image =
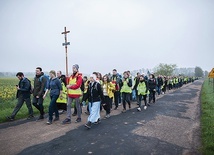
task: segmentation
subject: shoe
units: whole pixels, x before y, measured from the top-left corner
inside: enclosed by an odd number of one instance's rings
[[[144,106],[144,110],[148,109],[147,108],[147,106]]]
[[[14,121],[14,118],[10,116],[9,116],[6,118],[10,121]]]
[[[89,115],[91,114],[87,111],[85,111],[85,114]]]
[[[43,114],[42,116],[41,114],[37,120],[38,121],[45,119],[44,118]]]
[[[77,123],[81,122],[81,118],[77,118],[75,122],[76,123]]]
[[[72,116],[76,116],[78,114],[74,113],[73,112]]]
[[[66,118],[62,123],[63,124],[70,124],[71,123],[71,119]]]
[[[115,107],[114,110],[117,110],[118,107]]]
[[[53,121],[59,121],[59,117],[55,117]]]
[[[104,117],[107,119],[110,118],[110,114],[108,114]]]
[[[35,116],[31,115],[27,117],[27,120],[33,119],[34,117]]]
[[[129,109],[131,109],[131,105],[129,105]]]
[[[140,113],[141,109],[139,106],[137,109]]]
[[[49,125],[53,124],[52,123],[51,119],[50,121],[49,119],[47,123],[45,124]]]
[[[93,123],[96,124],[96,125],[100,123],[101,123],[100,117],[96,122]]]
[[[85,126],[86,127],[89,129],[91,128],[91,122],[90,121],[86,123]]]
[[[124,109],[123,108],[122,113],[125,113],[127,111]]]
[[[147,105],[150,106],[149,102]]]
[[[121,106],[121,103],[117,104],[120,106]]]

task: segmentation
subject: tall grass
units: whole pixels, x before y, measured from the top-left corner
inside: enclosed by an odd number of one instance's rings
[[[204,82],[202,89],[201,96],[201,104],[202,112],[201,119],[202,137],[202,153],[205,155],[214,155],[214,96],[213,87],[213,83],[206,79]],[[214,79],[210,80],[213,81],[213,80]]]

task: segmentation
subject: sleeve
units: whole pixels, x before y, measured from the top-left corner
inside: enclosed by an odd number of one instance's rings
[[[103,91],[100,84],[98,83],[97,84],[98,93],[99,93],[101,100],[101,104],[104,100],[104,98]]]
[[[132,87],[132,81],[133,80],[129,79],[128,84],[129,87]]]
[[[22,82],[21,87],[19,90],[21,91],[25,91],[26,92],[30,90],[29,87],[30,89],[30,82],[26,79],[25,78]]]
[[[57,79],[57,84],[60,91],[64,90],[63,89],[62,86],[59,79],[58,81]]]

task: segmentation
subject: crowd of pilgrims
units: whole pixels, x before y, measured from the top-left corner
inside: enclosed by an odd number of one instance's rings
[[[87,107],[85,113],[89,116],[85,125],[89,130],[93,124],[98,124],[101,120],[100,111],[105,111],[105,119],[110,118],[111,110],[120,110],[119,106],[122,105],[122,113],[124,113],[131,108],[134,103],[137,111],[142,111],[142,109],[146,110],[150,105],[156,103],[156,96],[164,94],[173,89],[177,89],[188,83],[192,82],[196,79],[182,76],[170,76],[158,75],[156,76],[152,73],[143,74],[137,73],[137,75],[132,76],[130,71],[125,71],[120,75],[115,68],[112,72],[103,76],[98,72],[94,72],[89,76],[84,76],[79,71],[79,65],[76,64],[72,66],[72,73],[69,77],[63,76],[61,71],[57,71],[51,70],[49,73],[49,77],[44,74],[41,67],[37,67],[33,86],[31,86],[30,80],[26,78],[22,72],[18,72],[16,76],[20,80],[18,85],[16,86],[17,90],[17,97],[18,101],[11,115],[6,118],[12,122],[25,101],[29,112],[28,120],[34,118],[32,105],[40,112],[40,116],[38,117],[37,121],[44,119],[45,112],[43,102],[48,93],[50,98],[48,113],[48,119],[47,124],[50,125],[54,122],[59,120],[59,115],[66,112],[66,117],[62,122],[62,124],[71,124],[71,116],[77,116],[75,122],[78,123],[82,121],[81,118],[83,111],[83,107]],[[56,118],[52,118],[54,114]],[[72,114],[71,109],[74,109]],[[32,102],[31,99],[31,93],[32,95]]]
[[[103,77],[102,74],[98,72],[93,72],[90,77],[84,76],[81,84],[82,96],[80,106],[78,104],[74,104],[74,111],[72,117],[78,115],[76,122],[81,122],[82,105],[83,107],[87,106],[87,111],[84,112],[89,115],[87,123],[86,122],[85,126],[90,129],[92,124],[97,124],[101,121],[100,118],[100,112],[104,109],[106,114],[104,119],[108,119],[112,110],[118,110],[118,106],[122,105],[123,109],[121,112],[124,113],[129,109],[131,109],[131,102],[138,105],[136,110],[140,112],[142,109],[146,110],[150,105],[156,102],[156,96],[165,94],[168,91],[182,87],[183,85],[194,81],[194,79],[189,77],[179,76],[170,76],[158,75],[157,78],[154,74],[150,73],[148,75],[137,73],[137,75],[133,77],[129,71],[125,71],[121,74],[118,73],[116,69],[113,69],[112,73],[106,74]],[[71,123],[70,112],[68,116],[63,122],[63,124]],[[68,110],[65,108],[71,108],[69,103],[66,102],[63,111]]]

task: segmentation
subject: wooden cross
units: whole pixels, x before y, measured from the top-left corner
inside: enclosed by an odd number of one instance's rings
[[[67,45],[70,45],[70,42],[67,42],[67,33],[70,33],[70,31],[66,31],[66,27],[64,27],[64,32],[60,33],[63,34],[64,34],[65,38],[65,43],[61,44],[64,46],[65,46],[66,60],[66,75],[68,78],[68,64],[67,51]]]

